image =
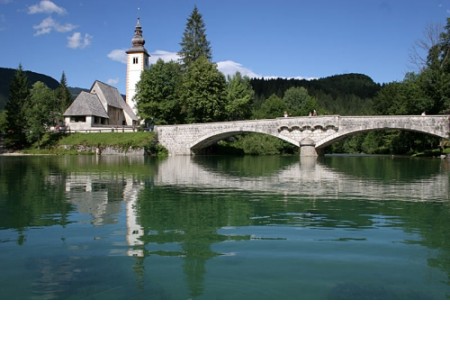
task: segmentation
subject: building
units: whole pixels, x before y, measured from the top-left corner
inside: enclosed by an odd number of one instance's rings
[[[137,112],[134,97],[136,94],[136,86],[140,79],[142,72],[149,67],[149,58],[150,56],[144,46],[145,44],[145,40],[143,37],[143,32],[139,17],[135,29],[134,37],[132,39],[132,46],[127,52],[127,64],[126,87],[126,102],[136,114]]]
[[[116,88],[99,81],[95,81],[89,92],[81,92],[64,114],[65,127],[72,131],[83,130],[92,130],[106,128],[126,127],[134,129],[139,124],[134,97],[136,93],[136,86],[140,79],[142,71],[149,67],[149,54],[145,48],[145,40],[142,33],[142,26],[138,18],[132,42],[132,46],[127,52],[126,93],[126,101]]]
[[[89,92],[81,92],[64,114],[65,126],[73,131],[80,130],[89,130],[97,128],[114,127],[134,127],[138,125],[138,119],[136,115],[120,94],[117,88],[108,85],[99,81],[95,81]]]

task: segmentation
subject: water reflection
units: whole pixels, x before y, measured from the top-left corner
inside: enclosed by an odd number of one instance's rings
[[[257,177],[246,177],[245,170],[226,172],[217,167],[217,162],[208,158],[179,157],[171,157],[161,163],[155,176],[155,184],[212,189],[241,190],[307,196],[314,198],[326,197],[347,198],[362,198],[372,200],[384,200],[389,199],[407,201],[444,201],[449,200],[449,182],[448,171],[429,171],[426,176],[419,178],[415,176],[399,180],[397,176],[391,179],[386,179],[385,172],[379,168],[374,169],[380,179],[365,177],[358,171],[356,177],[353,170],[339,171],[333,169],[326,163],[336,163],[333,159],[321,163],[314,158],[303,158],[277,167],[273,172],[267,171]],[[397,173],[412,172],[410,165],[398,170]],[[264,158],[250,158],[253,163],[249,163],[249,167],[253,168],[256,160],[268,160]],[[436,164],[432,167],[436,169]]]
[[[153,298],[220,298],[220,291],[229,292],[233,283],[241,283],[235,271],[246,277],[246,271],[234,270],[234,266],[245,267],[259,277],[261,287],[276,275],[302,284],[306,276],[323,275],[315,269],[322,264],[328,273],[337,275],[335,282],[321,286],[328,292],[309,290],[311,298],[361,298],[373,296],[395,298],[399,295],[398,291],[366,282],[372,278],[367,267],[361,266],[358,271],[345,272],[327,262],[339,256],[343,263],[349,255],[349,266],[360,262],[362,253],[371,260],[392,259],[387,253],[404,251],[404,260],[421,248],[428,248],[427,269],[438,270],[446,275],[445,285],[450,285],[450,231],[447,227],[449,194],[449,170],[447,161],[405,161],[326,158],[321,160],[290,157],[257,158],[173,157],[160,161],[138,157],[80,157],[28,159],[0,159],[0,212],[6,216],[0,227],[1,247],[12,242],[12,230],[17,232],[17,243],[23,245],[29,235],[30,243],[40,241],[43,228],[52,228],[51,232],[60,242],[53,248],[55,255],[36,258],[27,263],[40,271],[32,284],[42,298],[70,298],[77,287],[92,279],[110,291],[103,293],[79,293],[80,298],[120,297]],[[132,271],[136,285],[133,291],[122,289],[125,282],[123,269]],[[114,265],[115,273],[105,269],[115,257],[127,257],[133,264]],[[220,281],[215,293],[210,292],[210,283],[215,278]],[[428,294],[409,293],[404,298],[426,298]],[[285,298],[285,294],[264,295],[260,298]],[[364,275],[370,276],[358,283],[353,281]],[[88,271],[102,270],[94,277]],[[62,226],[65,230],[55,231],[53,226]],[[177,278],[182,270],[184,284]],[[25,216],[21,214],[20,209],[31,211]],[[255,251],[260,260],[255,262]],[[281,258],[286,266],[276,260]],[[234,297],[246,297],[238,293]]]

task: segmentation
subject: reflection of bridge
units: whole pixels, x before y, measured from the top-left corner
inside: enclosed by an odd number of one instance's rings
[[[282,118],[267,120],[257,120],[226,122],[164,126],[155,127],[160,144],[167,148],[171,155],[190,155],[223,139],[234,135],[251,132],[256,133],[268,134],[300,147],[302,156],[317,156],[317,151],[341,139],[353,134],[374,130],[387,129],[400,129],[420,132],[444,138],[448,138],[450,134],[450,119],[448,115],[430,116],[382,116],[336,116],[302,117]]]
[[[405,181],[389,182],[357,177],[335,171],[320,163],[314,158],[302,158],[300,162],[291,165],[269,176],[248,178],[239,176],[230,176],[214,170],[210,170],[199,164],[189,157],[183,156],[174,156],[167,159],[158,166],[158,172],[154,178],[155,185],[171,185],[209,189],[223,189],[266,192],[288,195],[294,195],[317,199],[324,198],[358,198],[370,200],[388,200],[423,201],[450,200],[449,177],[446,172],[434,174],[426,178]]]

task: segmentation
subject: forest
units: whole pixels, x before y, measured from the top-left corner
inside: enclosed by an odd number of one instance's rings
[[[427,46],[417,71],[406,74],[403,81],[384,84],[378,84],[365,74],[342,74],[313,80],[248,78],[238,73],[231,77],[225,77],[213,62],[211,45],[206,36],[206,29],[202,17],[196,6],[187,21],[180,45],[180,62],[165,62],[160,60],[142,72],[135,97],[139,116],[147,125],[157,125],[276,118],[286,113],[290,116],[306,116],[315,110],[320,115],[399,115],[450,114],[450,18]],[[40,145],[50,125],[59,119],[72,100],[64,74],[58,86],[51,89],[41,82],[35,83],[31,88],[27,74],[20,67],[11,81],[9,96],[4,110],[0,111],[0,133],[11,148],[21,148],[35,144]],[[360,153],[369,154],[436,155],[449,152],[450,144],[432,136],[406,131],[390,130],[368,132],[353,136],[327,148],[326,153]],[[298,148],[273,137],[256,134],[234,136],[221,142],[206,151],[210,153],[256,154],[281,154],[297,152]]]

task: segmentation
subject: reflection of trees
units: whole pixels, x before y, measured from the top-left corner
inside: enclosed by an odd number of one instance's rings
[[[211,171],[217,171],[224,175],[228,175],[242,177],[263,177],[272,175],[289,166],[298,162],[298,156],[261,156],[225,157],[205,157],[199,156],[193,158],[192,161]]]
[[[39,157],[27,158],[15,157],[13,158],[2,158],[0,162],[0,195],[1,205],[0,213],[2,216],[1,227],[15,229],[18,233],[18,244],[22,244],[25,240],[25,228],[33,226],[49,226],[57,224],[64,226],[68,223],[67,217],[69,213],[73,209],[70,203],[65,199],[65,189],[64,184],[58,184],[64,182],[64,176],[59,175],[58,159],[50,157]]]
[[[204,276],[206,271],[205,267],[207,260],[221,254],[210,249],[213,244],[229,240],[249,239],[249,236],[228,236],[219,234],[218,230],[222,227],[232,224],[244,224],[248,221],[250,212],[242,201],[227,195],[212,198],[209,194],[194,189],[190,190],[173,188],[152,188],[148,187],[140,193],[137,209],[140,222],[146,231],[142,239],[147,248],[145,255],[153,255],[183,257],[186,278],[191,294],[194,299],[202,294]],[[211,213],[212,209],[218,213]],[[175,243],[178,249],[174,248]],[[152,250],[153,245],[156,249]]]
[[[356,177],[361,177],[365,179],[372,179],[384,181],[390,181],[395,180],[400,181],[417,180],[421,178],[427,178],[440,173],[441,160],[410,158],[406,158],[382,156],[331,156],[320,159],[321,163],[332,168],[332,170]]]

